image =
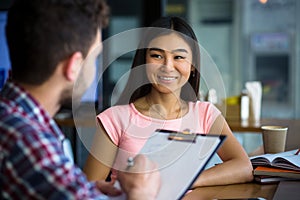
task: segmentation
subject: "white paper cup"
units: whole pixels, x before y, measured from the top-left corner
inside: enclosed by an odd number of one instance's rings
[[[261,126],[263,137],[264,152],[267,153],[277,153],[284,152],[285,150],[286,139],[287,135],[288,127],[282,126]]]

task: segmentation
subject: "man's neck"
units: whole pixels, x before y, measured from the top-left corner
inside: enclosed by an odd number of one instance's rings
[[[20,85],[40,104],[49,114],[52,117],[57,113],[60,107],[59,100],[59,95],[57,91],[52,87],[52,88],[46,84],[38,85],[38,86],[27,84],[21,83],[17,83]]]

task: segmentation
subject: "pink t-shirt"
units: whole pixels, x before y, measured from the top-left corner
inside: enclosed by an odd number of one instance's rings
[[[164,129],[178,131],[182,131],[188,129],[194,133],[208,133],[217,116],[219,116],[221,112],[212,104],[208,102],[203,102],[197,101],[195,102],[189,102],[189,110],[187,114],[181,118],[170,120],[155,119],[141,114],[135,107],[133,103],[126,105],[114,106],[99,114],[97,117],[101,122],[103,126],[113,143],[119,147],[118,155],[116,159],[116,163],[126,163],[126,159],[130,156],[133,156],[138,153],[145,143],[146,141],[156,129]],[[122,167],[120,165],[113,167],[116,168]]]

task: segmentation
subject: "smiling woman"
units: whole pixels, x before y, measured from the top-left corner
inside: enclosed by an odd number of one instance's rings
[[[148,79],[159,92],[163,92],[165,91],[171,93],[178,93],[175,95],[179,96],[181,88],[187,81],[190,75],[191,70],[194,69],[191,64],[192,56],[192,52],[187,42],[182,39],[181,36],[175,33],[171,33],[173,34],[161,36],[154,39],[150,42],[149,47],[146,53],[146,61],[147,65],[146,70]]]
[[[213,167],[203,172],[196,181],[194,186],[229,184],[243,182],[252,180],[252,167],[247,154],[233,135],[221,113],[212,103],[202,102],[197,99],[200,81],[200,51],[198,42],[192,29],[183,19],[175,17],[166,17],[154,22],[149,30],[143,35],[139,48],[136,52],[127,84],[117,105],[109,108],[97,116],[99,124],[99,132],[93,142],[91,153],[84,168],[88,178],[92,180],[105,179],[112,169],[112,179],[117,178],[116,170],[121,169],[128,157],[134,157],[141,149],[149,137],[158,129],[167,129],[181,132],[188,129],[193,133],[216,134],[226,135],[227,138],[218,153],[224,163]]]

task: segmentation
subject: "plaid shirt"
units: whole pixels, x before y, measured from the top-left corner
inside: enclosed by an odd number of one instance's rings
[[[8,82],[1,91],[0,96],[0,187],[1,192],[0,199],[106,199],[106,196],[99,193],[94,183],[88,182],[82,171],[71,162],[63,152],[62,143],[64,136],[54,121],[42,107],[23,89],[15,83]]]

